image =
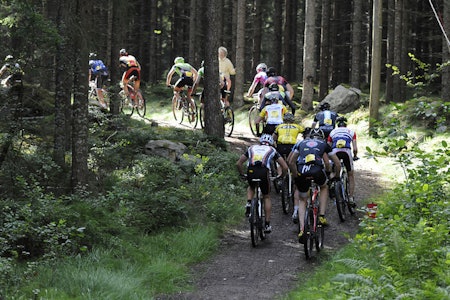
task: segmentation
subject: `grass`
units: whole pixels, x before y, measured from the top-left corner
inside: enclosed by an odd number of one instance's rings
[[[190,282],[189,265],[205,259],[211,255],[217,247],[219,231],[213,226],[198,226],[179,231],[167,231],[154,236],[141,236],[128,243],[122,243],[117,248],[109,249],[96,249],[88,253],[87,255],[56,262],[51,268],[40,268],[36,277],[29,281],[28,286],[22,290],[35,291],[41,299],[57,300],[74,299],[148,299],[160,293],[174,293],[180,290],[190,290]],[[20,297],[10,299],[29,299]]]

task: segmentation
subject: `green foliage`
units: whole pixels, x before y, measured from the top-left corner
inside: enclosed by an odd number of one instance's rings
[[[318,271],[322,284],[311,285],[307,284],[292,294],[294,299],[308,298],[316,299],[445,299],[450,297],[450,271],[449,246],[450,238],[448,228],[450,217],[449,201],[450,191],[450,151],[448,143],[443,139],[434,149],[421,149],[419,143],[406,148],[407,137],[402,135],[394,135],[382,140],[382,150],[377,151],[367,148],[368,153],[381,159],[388,155],[395,157],[404,170],[406,180],[381,198],[374,201],[379,205],[376,220],[366,217],[360,225],[362,231],[354,238],[354,243],[347,248],[348,253],[336,256],[322,273]],[[327,274],[329,280],[323,280],[323,274]]]

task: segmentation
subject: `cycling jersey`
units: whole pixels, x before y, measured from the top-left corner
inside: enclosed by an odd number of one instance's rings
[[[175,71],[180,77],[185,78],[191,78],[193,77],[193,73],[192,71],[193,67],[190,64],[186,63],[178,63],[173,66],[173,67]]]
[[[140,69],[140,66],[138,62],[134,56],[132,55],[124,55],[126,56],[121,56],[119,59],[120,66],[121,66],[127,69],[133,68],[137,68]]]
[[[265,145],[254,145],[250,146],[244,154],[248,159],[247,163],[248,167],[260,165],[270,170],[270,163],[272,159],[278,160],[280,156],[276,149],[271,146]]]
[[[269,87],[270,84],[275,83],[283,88],[283,91],[285,91],[288,83],[285,78],[284,78],[281,76],[271,76],[266,79],[264,83],[264,87]]]
[[[257,73],[254,77],[254,81],[256,84],[260,83],[258,84],[264,85],[265,82],[268,77],[267,78],[267,73],[265,71],[261,71]]]
[[[267,124],[272,125],[277,125],[283,123],[283,117],[287,110],[285,106],[279,103],[275,103],[264,107],[260,113],[259,116],[264,119],[265,119]]]
[[[304,131],[303,127],[297,124],[291,123],[282,123],[275,128],[275,134],[277,134],[277,144],[288,144],[293,145],[297,143],[297,136]]]
[[[333,150],[335,148],[340,149],[345,148],[350,149],[352,144],[352,140],[356,140],[356,133],[352,130],[346,127],[339,127],[337,128],[332,130],[328,138],[328,143],[329,141],[332,145]]]
[[[307,165],[314,165],[323,166],[323,162],[322,158],[325,153],[330,153],[332,150],[331,146],[322,140],[316,139],[311,139],[310,138],[297,142],[291,151],[296,152],[299,154],[297,161],[298,168],[301,169],[302,166]]]
[[[329,110],[325,110],[317,113],[314,119],[314,122],[318,122],[319,126],[319,127],[324,133],[327,138],[329,134],[335,127],[336,123],[336,118],[338,117],[337,113]]]
[[[90,68],[92,75],[96,75],[94,76],[100,75],[104,76],[108,75],[108,70],[102,60],[90,60],[89,63]]]

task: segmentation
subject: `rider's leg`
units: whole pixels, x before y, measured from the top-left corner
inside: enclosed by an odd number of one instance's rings
[[[270,197],[270,195],[268,194],[264,195],[263,196],[265,212],[265,219],[266,223],[269,223],[270,221],[272,205]]]
[[[128,87],[127,87],[129,80],[129,78],[126,78],[126,72],[124,72],[122,78],[123,89],[125,93],[126,96],[130,95],[129,94]]]
[[[296,105],[291,101],[290,96],[289,98],[286,94],[286,97],[284,99],[287,104],[288,104],[291,109],[293,115],[295,115]]]
[[[102,88],[96,88],[96,91],[97,95],[100,105],[104,108],[106,107],[106,103],[105,102]]]
[[[298,192],[295,193],[298,194],[298,216],[301,230],[304,230],[304,218],[306,210],[306,203],[308,195],[308,193],[306,192],[304,193]]]
[[[350,199],[354,197],[355,181],[354,176],[354,171],[352,170],[350,171],[348,171],[349,187],[349,191],[348,191]]]
[[[323,216],[324,215],[325,215],[328,198],[328,186],[326,182],[325,184],[321,185],[320,188],[319,200],[320,204],[320,209],[319,214]]]

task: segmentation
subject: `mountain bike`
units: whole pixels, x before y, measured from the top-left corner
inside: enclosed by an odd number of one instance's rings
[[[330,188],[334,191],[334,193],[336,200],[336,206],[341,223],[346,220],[347,216],[347,210],[351,215],[355,215],[355,210],[354,205],[349,203],[349,197],[348,193],[349,187],[349,182],[347,170],[344,163],[342,159],[340,159],[341,167],[340,180],[331,183],[335,185]],[[354,157],[353,160],[358,160],[358,157]]]
[[[288,214],[290,210],[291,207],[293,207],[294,199],[294,193],[295,183],[294,183],[290,169],[288,167],[288,170],[286,176],[285,175],[282,182],[281,191],[281,197],[283,213]]]
[[[102,87],[102,91],[103,97],[105,104],[100,103],[97,93],[97,78],[94,79],[89,82],[89,86],[88,99],[90,104],[93,104],[105,109],[109,109],[110,102],[109,95],[105,87]]]
[[[234,127],[234,112],[231,106],[225,107],[225,105],[223,99],[220,99],[221,107],[221,112],[223,116],[224,123],[225,135],[226,136],[230,137],[233,131]],[[205,128],[204,118],[205,112],[204,113],[203,94],[199,93],[195,95],[198,95],[200,100],[199,119],[201,127],[201,128]],[[231,93],[228,90],[227,93]]]
[[[264,227],[265,229],[265,220],[264,201],[262,198],[262,194],[260,190],[260,186],[261,179],[252,179],[252,182],[256,182],[255,195],[251,202],[251,208],[249,218],[248,218],[250,226],[251,238],[252,246],[254,247],[258,246],[259,240],[264,240],[265,238]]]
[[[182,123],[185,117],[188,121],[190,126],[194,129],[197,125],[198,120],[197,115],[197,107],[194,101],[190,102],[184,89],[179,91],[179,98],[172,98],[172,108],[174,119],[180,124]],[[174,88],[173,84],[171,87]]]
[[[262,124],[256,124],[255,120],[259,114],[260,113],[259,94],[253,94],[254,102],[253,106],[249,109],[248,116],[249,126],[253,135],[256,137],[261,135],[263,130],[263,126],[260,125]]]
[[[120,104],[120,111],[124,114],[128,116],[132,116],[135,110],[138,114],[138,115],[144,118],[146,111],[146,102],[140,90],[136,91],[135,92],[134,85],[135,76],[131,76],[128,82],[127,86],[129,95],[126,97],[125,92],[122,87],[122,89],[119,93],[120,99],[121,99]]]
[[[311,179],[310,195],[307,201],[305,214],[304,219],[304,234],[305,238],[304,245],[304,250],[306,259],[312,258],[314,245],[317,252],[319,252],[323,248],[324,242],[324,227],[320,224],[319,219],[319,214],[320,200],[319,202],[320,187]]]

